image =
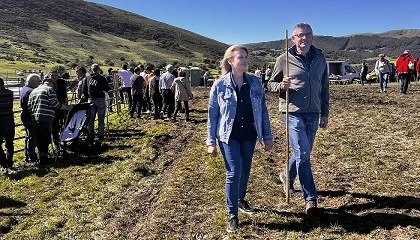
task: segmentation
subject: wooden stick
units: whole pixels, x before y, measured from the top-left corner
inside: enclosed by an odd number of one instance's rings
[[[286,128],[286,184],[286,203],[290,203],[290,183],[289,164],[289,157],[290,159],[289,147],[290,143],[289,142],[289,89],[286,89],[286,118],[285,122]],[[289,77],[289,69],[288,42],[288,30],[286,29],[285,37],[286,41],[285,44],[286,64],[285,73],[285,77]]]

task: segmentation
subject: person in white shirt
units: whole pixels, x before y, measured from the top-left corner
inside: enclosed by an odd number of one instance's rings
[[[255,71],[254,75],[259,78],[261,78],[261,70],[259,70],[258,67]]]
[[[167,115],[167,120],[171,120],[171,117],[174,110],[175,102],[175,98],[174,93],[171,89],[172,84],[175,78],[175,77],[172,73],[174,67],[170,64],[166,66],[166,70],[167,70],[160,78],[159,84],[163,99],[163,110]]]
[[[382,54],[379,54],[379,61],[378,59],[375,65],[375,71],[378,77],[379,86],[380,92],[386,92],[387,88],[388,81],[391,69],[390,63],[389,63],[388,59],[386,59],[384,54],[380,53]]]
[[[118,70],[118,74],[121,80],[121,87],[120,92],[121,100],[125,99],[124,98],[124,92],[127,93],[128,107],[128,112],[130,112],[132,107],[131,85],[131,83],[130,79],[133,74],[132,72],[128,70],[128,66],[127,64],[123,64],[122,67],[123,68],[122,70]]]

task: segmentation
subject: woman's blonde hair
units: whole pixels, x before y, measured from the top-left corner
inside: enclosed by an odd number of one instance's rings
[[[233,56],[233,52],[236,51],[243,49],[247,54],[248,56],[248,50],[245,46],[241,45],[231,45],[226,51],[223,58],[220,62],[220,64],[221,72],[222,76],[228,73],[231,69],[232,68],[228,61],[229,59],[230,61]]]

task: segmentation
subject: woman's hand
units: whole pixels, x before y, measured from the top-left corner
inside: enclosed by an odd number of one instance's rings
[[[264,151],[268,151],[272,149],[273,145],[273,141],[271,140],[266,140],[268,141],[264,141]]]
[[[217,154],[217,151],[216,146],[211,145],[213,146],[208,146],[208,153],[212,155],[214,158]]]

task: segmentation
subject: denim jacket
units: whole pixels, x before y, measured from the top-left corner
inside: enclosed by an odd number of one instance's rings
[[[236,113],[237,97],[233,84],[232,86],[233,77],[231,71],[229,73],[216,80],[211,88],[208,109],[207,136],[206,145],[216,145],[216,139],[224,143],[228,143],[232,129]],[[243,74],[250,84],[250,95],[253,109],[254,123],[259,142],[273,139],[272,138],[271,130],[268,111],[266,105],[264,92],[259,78],[247,74]]]

